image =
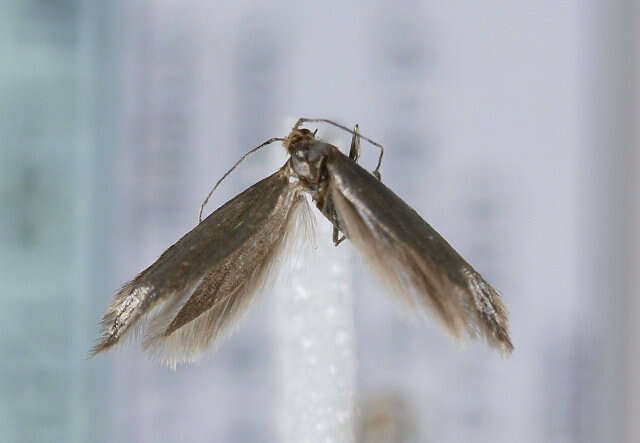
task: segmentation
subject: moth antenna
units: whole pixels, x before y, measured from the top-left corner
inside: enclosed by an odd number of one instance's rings
[[[328,119],[299,118],[295,125],[293,129],[297,129],[301,124],[308,122],[320,122],[329,124],[339,128],[355,136],[355,131],[350,129],[347,127]],[[380,149],[380,154],[378,160],[377,165],[373,172],[377,177],[379,174],[379,170],[384,152],[384,147],[380,144],[365,136],[359,133],[357,135],[361,138]]]
[[[208,202],[210,198],[213,193],[221,183],[242,161],[250,155],[254,153],[263,147],[276,141],[284,141],[284,138],[275,137],[269,139],[258,146],[252,149],[246,153],[224,174],[217,182],[209,192],[201,205],[199,213],[199,222],[202,222],[202,215],[204,208]]]

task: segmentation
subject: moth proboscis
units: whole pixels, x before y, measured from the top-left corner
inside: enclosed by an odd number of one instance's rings
[[[337,245],[346,238],[351,242],[387,288],[414,309],[433,314],[446,331],[459,340],[466,334],[473,338],[482,337],[491,346],[508,355],[513,349],[508,332],[507,311],[497,291],[490,285],[428,224],[413,209],[382,183],[379,170],[384,150],[382,146],[359,133],[357,124],[353,131],[330,120],[300,118],[286,137],[270,139],[248,152],[216,183],[200,208],[200,223],[169,248],[152,264],[119,290],[102,319],[101,335],[91,352],[95,354],[107,350],[137,329],[141,331],[143,348],[174,367],[179,362],[193,361],[221,337],[231,323],[245,311],[296,236],[296,231],[307,228],[309,208],[304,193],[309,194],[319,210],[334,226],[333,242]],[[202,221],[202,211],[211,194],[225,177],[248,155],[275,141],[281,141],[290,157],[278,171],[233,198]],[[322,122],[332,124],[353,134],[349,156],[345,155],[336,147],[317,138],[315,133],[300,126],[309,122]],[[372,174],[358,165],[361,138],[380,148],[378,163]]]

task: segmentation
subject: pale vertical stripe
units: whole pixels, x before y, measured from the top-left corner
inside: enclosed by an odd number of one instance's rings
[[[316,219],[316,232],[315,245],[310,241],[302,243],[285,261],[281,276],[275,286],[277,342],[280,380],[279,417],[279,441],[286,443],[349,443],[354,441],[353,420],[355,385],[355,352],[353,310],[353,295],[351,289],[351,247],[347,241],[334,248],[332,241],[332,226],[313,208]]]

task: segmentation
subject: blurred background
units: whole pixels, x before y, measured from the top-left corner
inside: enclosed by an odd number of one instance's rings
[[[133,344],[96,359],[86,359],[101,315],[115,291],[196,223],[199,206],[208,189],[243,153],[271,136],[282,136],[298,116],[331,118],[349,126],[358,122],[363,133],[386,145],[382,179],[431,223],[478,270],[501,291],[509,310],[515,353],[506,360],[480,342],[460,348],[432,325],[411,324],[356,258],[351,281],[354,333],[354,441],[368,442],[635,442],[640,432],[640,349],[639,302],[640,228],[638,130],[638,4],[631,1],[540,1],[322,2],[176,1],[4,0],[0,14],[0,313],[0,442],[279,442],[278,342],[271,294],[265,294],[224,344],[201,363],[171,371],[150,360]],[[241,166],[214,195],[209,210],[274,171],[287,157],[276,144]],[[347,149],[349,136],[319,125],[319,134]],[[364,144],[361,163],[373,169],[378,151]],[[347,242],[337,250],[349,254]]]

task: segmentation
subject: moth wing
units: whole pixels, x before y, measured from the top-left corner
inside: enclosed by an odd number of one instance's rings
[[[235,319],[246,310],[256,292],[260,289],[285,248],[296,235],[296,230],[309,228],[308,205],[295,184],[290,183],[284,168],[252,186],[219,208],[169,248],[150,266],[129,282],[117,293],[101,321],[101,334],[91,353],[95,354],[108,349],[136,329],[144,336],[143,347],[153,355],[173,366],[178,362],[195,360],[206,348],[215,342]]]
[[[486,282],[439,234],[399,197],[372,175],[334,148],[329,151],[327,166],[329,172],[331,197],[335,206],[340,224],[344,227],[346,235],[385,284],[401,299],[411,306],[423,311],[431,311],[446,330],[458,339],[462,339],[465,332],[472,337],[484,337],[489,344],[507,354],[513,349],[508,333],[507,311],[497,291]]]

